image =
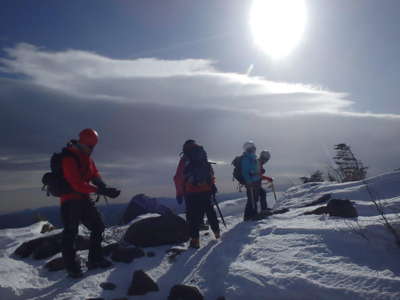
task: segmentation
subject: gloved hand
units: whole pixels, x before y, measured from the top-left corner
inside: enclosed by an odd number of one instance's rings
[[[120,194],[120,190],[118,190],[115,188],[99,187],[97,192],[99,195],[103,195],[110,198],[115,198],[119,196]]]
[[[182,195],[180,195],[178,196],[177,194],[176,199],[179,205],[181,205],[182,204],[184,199]]]
[[[102,179],[103,178],[97,177],[94,178],[90,181],[99,188],[106,188],[106,185]]]

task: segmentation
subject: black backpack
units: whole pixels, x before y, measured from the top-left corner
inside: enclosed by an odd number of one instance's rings
[[[184,157],[186,160],[186,164],[184,170],[184,175],[186,182],[190,183],[194,185],[207,184],[211,185],[212,181],[213,171],[211,165],[208,161],[207,154],[203,147],[198,145],[194,145],[184,152]]]
[[[66,180],[63,175],[62,165],[62,161],[64,157],[70,157],[74,158],[79,168],[81,164],[78,156],[65,148],[64,147],[61,153],[54,153],[51,158],[50,162],[50,166],[51,172],[48,172],[43,175],[42,180],[43,186],[42,190],[46,191],[48,196],[53,195],[51,196],[59,197],[64,194],[66,194],[74,192],[70,185]]]
[[[240,185],[245,185],[245,181],[243,176],[242,173],[242,163],[243,155],[233,158],[235,159],[232,161],[232,165],[234,166],[233,174],[233,178],[238,181]]]

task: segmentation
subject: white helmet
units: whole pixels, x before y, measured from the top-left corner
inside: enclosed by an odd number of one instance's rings
[[[243,148],[244,151],[246,152],[251,150],[255,152],[256,148],[255,144],[254,142],[250,140],[251,141],[246,141],[248,142],[244,143]]]
[[[268,162],[271,156],[270,152],[266,150],[264,150],[260,152],[259,159],[263,161]]]

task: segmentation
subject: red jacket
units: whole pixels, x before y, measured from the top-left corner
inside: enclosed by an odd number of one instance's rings
[[[182,157],[179,162],[174,179],[174,181],[176,189],[176,195],[179,196],[184,196],[188,194],[199,193],[204,192],[208,192],[212,191],[212,187],[210,184],[206,184],[194,185],[190,183],[186,182],[186,180],[184,174],[184,169],[186,165],[189,162],[183,157]],[[213,175],[212,180],[212,182],[215,183],[215,178]]]
[[[63,158],[62,163],[62,168],[64,177],[71,187],[76,193],[72,193],[61,195],[60,199],[62,204],[65,201],[72,199],[87,199],[89,194],[97,192],[97,187],[89,182],[95,178],[100,177],[100,175],[93,160],[89,156],[73,146],[66,148],[71,152],[75,154],[79,159],[80,165],[77,164],[75,158],[68,156]]]

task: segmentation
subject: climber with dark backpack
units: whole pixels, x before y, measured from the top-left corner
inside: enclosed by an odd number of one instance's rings
[[[102,179],[92,158],[91,155],[98,141],[98,134],[95,130],[87,128],[81,131],[79,135],[79,140],[73,140],[59,153],[53,154],[50,164],[51,172],[46,173],[42,179],[45,190],[47,190],[48,195],[52,195],[60,198],[61,206],[61,217],[64,227],[62,234],[62,255],[65,267],[69,276],[75,278],[82,277],[81,264],[76,258],[75,240],[78,233],[79,224],[81,223],[91,231],[87,267],[88,269],[101,268],[106,268],[112,266],[111,262],[104,258],[101,245],[103,232],[105,227],[101,217],[89,194],[95,194],[115,198],[119,196],[120,191],[114,188],[107,187]]]
[[[49,196],[59,197],[63,194],[71,193],[74,191],[66,180],[63,174],[62,167],[62,162],[63,158],[68,157],[72,157],[79,168],[80,166],[80,161],[78,156],[72,152],[68,150],[68,148],[73,142],[68,143],[67,147],[63,148],[60,153],[55,153],[51,156],[50,163],[50,172],[45,173],[42,178],[42,182],[43,186],[41,190],[46,191],[48,197]]]
[[[174,178],[178,203],[181,204],[185,201],[186,207],[186,217],[189,227],[191,240],[189,246],[193,248],[200,248],[199,230],[204,214],[206,214],[212,230],[216,239],[220,238],[220,230],[217,217],[212,202],[212,197],[216,190],[214,173],[210,162],[208,161],[207,154],[203,147],[199,145],[193,140],[187,140],[184,144],[179,163]]]
[[[236,180],[239,186],[239,191],[241,191],[241,187],[246,185],[242,172],[242,164],[243,154],[239,156],[237,156],[235,157],[231,164],[232,164],[234,168],[233,171],[233,181]]]

